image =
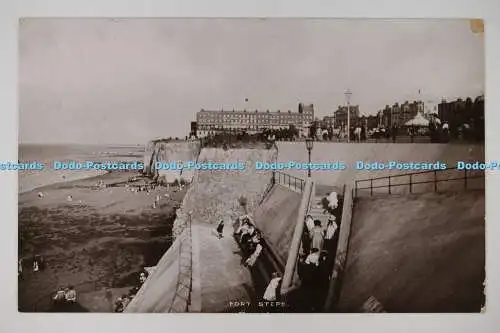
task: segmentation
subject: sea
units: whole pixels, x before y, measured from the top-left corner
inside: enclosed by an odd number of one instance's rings
[[[53,161],[70,162],[68,161],[83,162],[89,161],[96,162],[128,162],[143,161],[145,146],[142,144],[116,145],[111,144],[107,145],[56,144],[20,144],[18,151],[18,160],[21,162],[42,162],[46,167],[42,170],[18,171],[18,189],[20,194],[26,192],[34,190],[38,188],[56,183],[77,180],[101,175],[106,173],[106,171],[100,170],[54,170],[52,167]]]

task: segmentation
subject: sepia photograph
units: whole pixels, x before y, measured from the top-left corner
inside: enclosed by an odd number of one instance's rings
[[[500,169],[500,161],[485,160],[485,31],[482,19],[198,18],[31,18],[18,20],[18,161],[1,164],[1,169],[18,171],[18,312],[169,313],[482,313],[486,310],[485,227],[485,173]]]

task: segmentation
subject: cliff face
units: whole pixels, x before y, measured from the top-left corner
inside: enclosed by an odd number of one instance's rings
[[[150,142],[146,147],[144,159],[144,172],[148,175],[154,177],[158,177],[158,180],[170,183],[174,182],[176,179],[180,181],[182,179],[187,182],[191,182],[194,174],[194,169],[176,170],[167,170],[163,169],[157,170],[155,166],[156,162],[162,162],[167,163],[181,161],[184,163],[190,161],[197,161],[200,150],[200,143],[197,141],[171,141],[169,142]]]
[[[223,218],[226,222],[226,226],[238,216],[245,213],[238,200],[243,195],[247,202],[246,207],[248,212],[253,212],[261,200],[273,174],[269,171],[255,171],[255,161],[272,162],[277,159],[277,149],[232,149],[226,150],[215,148],[206,148],[201,151],[198,162],[240,162],[245,163],[246,167],[244,171],[198,170],[195,175],[181,207],[177,213],[177,218],[174,224],[174,236],[177,230],[181,230],[190,212],[193,224],[201,223],[208,224],[216,223]]]
[[[155,155],[155,149],[156,143],[152,141],[150,141],[145,145],[144,162],[144,168],[143,170],[145,174],[150,175],[151,175],[151,167],[153,155]]]

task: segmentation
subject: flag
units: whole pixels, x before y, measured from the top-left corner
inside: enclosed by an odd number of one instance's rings
[[[418,91],[419,95],[421,92],[420,88]]]

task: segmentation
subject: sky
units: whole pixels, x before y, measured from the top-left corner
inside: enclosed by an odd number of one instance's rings
[[[348,89],[352,92],[351,105],[359,105],[361,114],[370,115],[390,104],[420,99],[431,106],[443,99],[474,97],[484,92],[484,38],[471,32],[469,20],[443,19],[425,20],[280,19],[64,19],[35,18],[19,20],[19,142],[24,143],[141,144],[158,137],[184,137],[200,109],[297,110],[299,102],[313,104],[317,116],[331,115],[338,106],[346,104],[344,93]]]

